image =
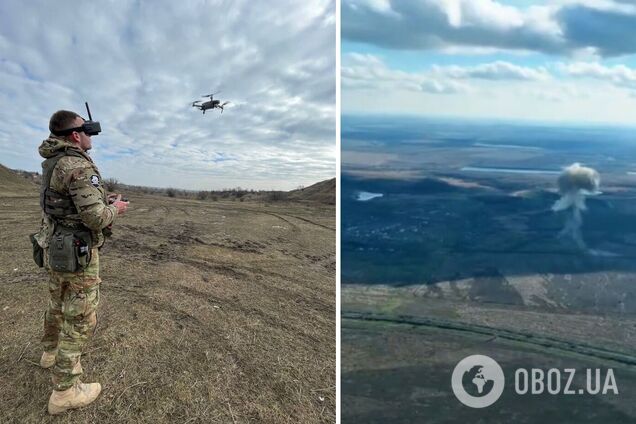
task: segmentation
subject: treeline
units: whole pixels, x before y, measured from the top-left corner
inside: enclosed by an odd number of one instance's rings
[[[280,201],[287,200],[287,192],[279,191],[270,191],[247,189],[242,189],[241,187],[218,190],[189,190],[173,188],[159,188],[124,184],[113,178],[108,178],[103,181],[105,188],[109,192],[131,193],[157,195],[173,198],[178,198],[217,201],[222,200],[244,201],[249,200],[274,201]]]
[[[38,184],[40,184],[41,180],[41,174],[34,172],[22,170],[12,170],[13,172],[22,177],[28,180],[30,180]]]
[[[121,183],[116,178],[108,178],[103,181],[104,186],[108,192],[118,192],[124,194],[144,194],[166,196],[166,197],[215,201],[222,200],[245,201],[245,200],[260,201],[268,201],[272,202],[279,201],[291,200],[288,192],[282,191],[275,191],[244,189],[240,187],[232,188],[227,188],[220,190],[189,190],[173,188],[161,188],[132,185]],[[13,169],[11,171],[20,176],[37,184],[41,184],[41,174],[37,172],[33,172]],[[302,186],[297,188],[302,190]]]

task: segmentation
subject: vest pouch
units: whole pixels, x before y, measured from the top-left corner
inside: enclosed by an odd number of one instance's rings
[[[89,265],[91,261],[92,257],[92,234],[88,231],[78,231],[76,230],[74,234],[75,236],[75,241],[77,258],[79,269],[82,270],[86,269]]]
[[[73,229],[61,226],[57,226],[55,231],[51,238],[49,245],[49,265],[51,269],[56,272],[78,272],[82,271],[90,264],[92,243],[91,240],[91,235],[89,231],[78,229]]]

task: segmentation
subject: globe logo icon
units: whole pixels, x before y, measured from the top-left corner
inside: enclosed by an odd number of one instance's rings
[[[453,371],[451,382],[453,391],[458,400],[467,406],[474,408],[483,408],[491,405],[498,400],[503,392],[505,380],[503,371],[499,364],[490,357],[483,355],[472,355],[465,358],[458,363]]]

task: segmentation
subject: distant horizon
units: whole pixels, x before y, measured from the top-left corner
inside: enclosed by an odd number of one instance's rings
[[[544,120],[529,118],[492,117],[482,116],[484,117],[452,115],[441,115],[425,114],[413,112],[409,113],[397,112],[372,112],[352,111],[341,114],[341,119],[354,118],[378,118],[385,119],[398,118],[417,120],[446,121],[478,123],[500,123],[510,125],[521,125],[536,126],[557,127],[561,126],[565,127],[582,128],[601,128],[632,129],[636,130],[636,121],[632,124],[626,123],[595,121],[551,120]]]
[[[336,176],[331,177],[307,184],[298,184],[295,188],[287,189],[261,188],[244,187],[240,185],[222,188],[198,188],[196,189],[177,186],[156,186],[137,184],[132,184],[121,181],[118,178],[109,176],[102,176],[105,180],[112,179],[116,179],[118,184],[134,187],[139,187],[162,190],[173,189],[191,192],[208,191],[225,191],[239,189],[249,191],[278,191],[287,192],[296,190],[301,186],[305,188],[336,178]],[[13,168],[5,164],[0,162],[0,165],[14,172],[22,172],[35,173],[41,175],[41,171],[15,168]]]

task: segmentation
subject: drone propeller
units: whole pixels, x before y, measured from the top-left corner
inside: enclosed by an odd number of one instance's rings
[[[221,91],[210,94],[206,95],[202,95],[202,97],[208,97],[212,98],[215,95],[221,93],[219,92]]]
[[[223,103],[222,102],[221,106],[224,106],[230,103],[230,101],[227,101]]]

